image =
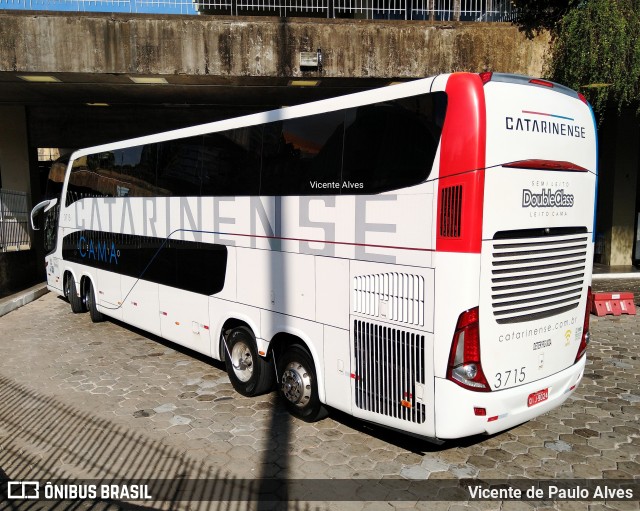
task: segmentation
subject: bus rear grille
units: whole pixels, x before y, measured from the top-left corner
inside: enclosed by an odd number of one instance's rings
[[[492,276],[491,299],[493,313],[498,323],[510,323],[520,321],[527,321],[544,318],[570,310],[578,306],[583,286],[587,256],[588,235],[568,235],[549,237],[508,239],[494,240],[492,250]]]
[[[384,317],[391,320],[418,326],[424,326],[424,297],[425,289],[424,276],[401,273],[385,273],[354,277],[354,289],[353,312],[375,317]]]
[[[417,393],[424,392],[425,376],[425,339],[422,335],[357,320],[354,322],[355,384],[355,397],[357,408],[415,423],[423,423],[426,418],[426,408],[417,394],[416,385],[420,385]]]

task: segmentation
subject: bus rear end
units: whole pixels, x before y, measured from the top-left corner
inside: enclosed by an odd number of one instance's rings
[[[435,382],[436,437],[452,438],[482,433],[494,433],[517,425],[560,405],[575,389],[583,375],[588,334],[589,305],[594,233],[594,214],[597,172],[596,130],[592,112],[583,97],[571,90],[554,83],[512,75],[484,74],[477,97],[485,103],[479,140],[484,142],[479,152],[485,164],[462,174],[474,187],[476,200],[462,204],[462,230],[470,222],[475,225],[477,239],[466,240],[467,261],[480,270],[470,273],[477,282],[477,305],[467,301],[446,330],[446,339],[439,338],[437,343],[451,342],[447,350],[439,350],[447,369]],[[441,167],[440,190],[448,190],[457,177],[445,178]],[[440,193],[440,209],[447,196]],[[476,288],[476,282],[469,282],[469,288]]]

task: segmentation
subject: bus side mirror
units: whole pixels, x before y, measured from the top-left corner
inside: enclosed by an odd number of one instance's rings
[[[31,226],[34,231],[41,230],[35,226],[35,216],[42,210],[47,211],[54,207],[58,201],[57,197],[52,199],[46,200],[39,203],[32,209],[31,214]]]

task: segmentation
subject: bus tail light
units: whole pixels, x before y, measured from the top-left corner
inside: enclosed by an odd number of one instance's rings
[[[453,338],[446,378],[467,389],[482,392],[487,392],[491,390],[482,369],[480,358],[479,315],[479,308],[476,307],[460,314]]]
[[[551,82],[544,80],[535,78],[530,80],[529,81],[530,84],[537,85],[549,88],[554,88],[554,84]]]
[[[581,340],[577,355],[575,360],[576,364],[585,354],[588,345],[590,340],[589,323],[592,304],[593,300],[593,296],[591,286],[589,286],[587,293],[587,300],[584,320]]]
[[[568,171],[587,172],[588,169],[571,162],[565,161],[534,159],[530,159],[528,160],[520,160],[502,164],[502,167],[521,169],[541,170],[562,171]]]
[[[491,72],[483,72],[479,74],[482,84],[484,85],[491,81],[493,73]]]

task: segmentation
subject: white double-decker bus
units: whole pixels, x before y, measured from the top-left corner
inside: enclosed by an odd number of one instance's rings
[[[327,405],[366,420],[415,435],[445,439],[504,430],[558,406],[573,392],[583,375],[588,328],[597,169],[596,130],[591,110],[583,96],[555,83],[515,75],[456,73],[76,151],[68,163],[61,195],[33,208],[45,211],[47,284],[51,291],[67,297],[74,312],[88,311],[93,322],[110,316],[224,362],[235,390],[250,397],[277,388],[292,414],[309,421],[320,418]]]

